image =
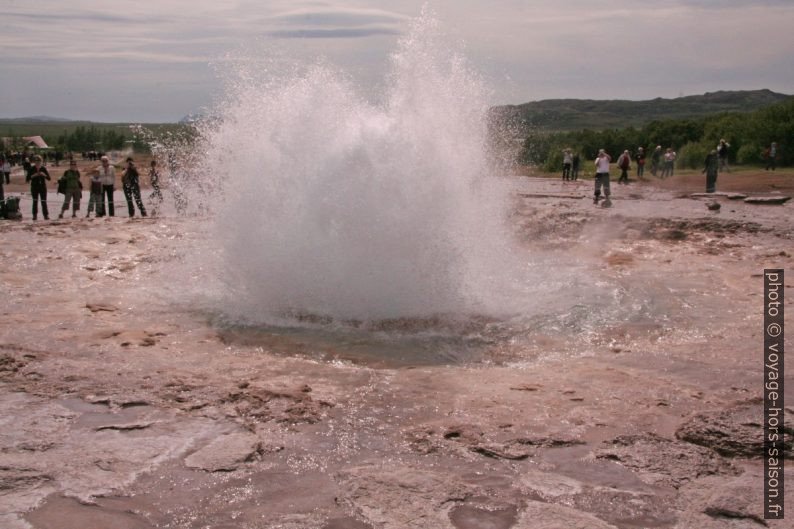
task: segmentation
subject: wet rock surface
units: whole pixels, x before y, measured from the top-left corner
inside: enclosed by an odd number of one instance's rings
[[[615,194],[610,210],[565,196],[590,193],[592,188],[561,190],[558,183],[527,183],[524,198],[517,196],[513,222],[528,264],[537,264],[542,278],[576,299],[543,299],[543,308],[518,332],[505,322],[474,315],[453,326],[439,316],[368,323],[377,333],[488,332],[487,344],[470,363],[396,366],[349,361],[349,350],[334,350],[327,361],[277,348],[225,339],[210,315],[170,299],[162,275],[202,236],[196,219],[154,219],[0,225],[8,244],[0,245],[2,285],[0,345],[0,527],[12,529],[143,528],[401,529],[644,528],[710,529],[785,528],[785,521],[761,520],[758,406],[760,363],[745,351],[757,348],[761,269],[791,267],[794,261],[781,247],[792,239],[791,203],[769,208],[724,200],[719,215],[706,212],[702,202],[632,186]]]
[[[216,438],[209,444],[188,456],[184,461],[186,466],[190,468],[195,468],[212,472],[234,470],[240,466],[257,458],[263,450],[262,444],[258,437],[249,433],[232,433]]]
[[[759,458],[764,455],[763,402],[755,401],[741,404],[719,411],[696,414],[684,423],[676,432],[676,437],[682,440],[709,448],[725,456]],[[794,447],[794,429],[786,425],[780,433],[789,458]],[[781,410],[781,414],[788,413]]]
[[[701,477],[713,475],[733,476],[741,472],[729,462],[711,449],[662,437],[655,434],[647,433],[645,434],[620,436],[603,443],[605,447],[595,450],[596,458],[617,462],[629,468],[640,471],[644,480],[654,484],[659,483],[678,488],[684,483],[693,481]]]

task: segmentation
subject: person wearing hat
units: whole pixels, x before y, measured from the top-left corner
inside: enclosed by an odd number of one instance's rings
[[[127,202],[129,217],[135,217],[135,209],[133,205],[133,197],[142,217],[147,216],[141,197],[139,183],[139,174],[132,158],[130,156],[127,160],[127,167],[122,174],[122,179],[123,191]]]

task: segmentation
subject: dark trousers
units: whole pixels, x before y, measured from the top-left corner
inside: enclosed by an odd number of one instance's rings
[[[618,183],[628,184],[628,168],[621,168],[621,175],[619,178]]]
[[[609,173],[597,173],[595,179],[595,184],[594,195],[597,199],[601,194],[601,188],[603,187],[604,196],[608,198],[610,195],[610,180]]]
[[[34,221],[37,217],[38,213],[38,205],[39,199],[41,202],[41,207],[44,218],[47,219],[49,218],[47,203],[47,192],[46,187],[31,187],[31,193],[33,202],[32,205],[32,214]]]
[[[567,163],[566,162],[563,166],[562,179],[565,180],[570,180],[571,178],[571,164]]]
[[[114,208],[113,193],[114,195],[114,185],[102,185],[103,191],[100,197],[99,203],[97,208],[97,212],[101,210],[103,211],[102,215],[97,214],[97,216],[103,216],[105,211],[112,217],[115,213]],[[107,209],[105,209],[105,197],[107,197]]]
[[[146,211],[142,202],[139,185],[134,184],[132,185],[124,185],[123,190],[127,203],[129,216],[133,218],[135,211],[133,204],[133,197],[142,216],[147,216]]]
[[[638,164],[637,167],[637,174],[638,178],[642,178],[644,174],[644,164]]]
[[[657,174],[659,166],[659,162],[658,160],[656,161],[652,160],[651,164],[651,168],[650,170],[653,176],[657,176]]]
[[[10,184],[10,172],[3,172],[3,175],[5,179],[5,183],[8,184]]]
[[[774,171],[776,168],[776,160],[775,158],[771,158],[769,159],[765,169],[767,170],[771,169]]]
[[[709,193],[714,193],[716,190],[716,182],[718,174],[716,168],[712,169],[714,170],[707,171],[706,192]]]

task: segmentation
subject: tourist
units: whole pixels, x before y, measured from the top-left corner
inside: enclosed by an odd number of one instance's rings
[[[122,174],[123,191],[127,202],[129,217],[135,217],[135,210],[133,204],[133,197],[142,217],[148,216],[141,200],[139,182],[139,174],[132,158],[127,158],[127,167]]]
[[[656,177],[659,167],[661,159],[662,153],[662,149],[661,145],[657,145],[657,146],[652,154],[651,159],[651,174]]]
[[[26,175],[26,181],[30,182],[31,186],[30,190],[32,198],[32,214],[33,220],[37,220],[38,210],[38,202],[40,201],[43,216],[45,220],[49,219],[47,204],[47,195],[46,180],[51,180],[48,170],[42,164],[42,159],[40,155],[35,155],[33,164]]]
[[[157,215],[157,212],[163,201],[163,197],[160,186],[160,176],[157,170],[157,162],[153,159],[150,164],[150,169],[148,175],[150,184],[153,190],[149,198],[153,217]]]
[[[80,181],[80,174],[78,170],[76,161],[72,160],[69,164],[69,169],[66,170],[61,178],[65,183],[64,196],[65,196],[59,219],[63,218],[65,212],[69,209],[70,199],[72,203],[72,218],[75,218],[80,207],[82,184]]]
[[[628,172],[630,168],[630,160],[631,158],[628,150],[624,150],[624,151],[618,159],[617,164],[621,171],[621,175],[618,181],[619,184],[624,184],[628,185]]]
[[[610,194],[609,165],[611,161],[611,157],[601,148],[595,161],[596,175],[595,179],[594,202],[597,205],[599,201],[602,187],[604,192],[605,200],[602,207],[611,207]]]
[[[87,219],[96,207],[96,216],[100,217],[104,215],[103,187],[101,176],[98,170],[94,170],[91,174],[90,178],[90,190],[89,199],[86,216]]]
[[[578,175],[580,170],[581,162],[580,156],[578,152],[574,153],[572,161],[572,178],[574,181],[578,180]]]
[[[110,164],[107,156],[100,157],[101,164],[98,170],[102,184],[102,192],[99,203],[101,207],[97,207],[97,217],[104,216],[106,210],[110,217],[114,217],[114,201],[113,197],[115,188],[116,175],[115,172],[115,167]],[[105,208],[105,197],[107,197],[107,211]],[[98,212],[102,210],[101,214]]]
[[[671,148],[667,148],[664,154],[664,158],[662,171],[661,176],[663,178],[673,176],[674,172],[674,166],[676,158],[676,152]]]
[[[718,171],[718,154],[716,149],[710,152],[707,156],[704,163],[704,168],[701,172],[706,174],[706,193],[714,193],[716,190],[716,183]]]
[[[572,161],[573,163],[572,153],[570,148],[563,149],[563,165],[562,180],[571,180]]]
[[[637,165],[637,175],[638,179],[642,179],[644,174],[644,167],[646,160],[646,156],[643,147],[638,147],[637,154],[636,152],[635,158]]]
[[[778,155],[777,142],[772,142],[769,148],[765,150],[765,157],[767,161],[766,165],[765,170],[769,170],[770,168],[774,171],[776,168],[776,163]]]
[[[6,184],[10,184],[11,164],[9,158],[4,156],[1,163],[0,168],[2,175],[0,175],[0,179],[4,179]]]
[[[728,161],[728,152],[730,145],[725,139],[721,139],[717,147],[717,151],[719,162],[719,171],[725,171],[729,172]]]

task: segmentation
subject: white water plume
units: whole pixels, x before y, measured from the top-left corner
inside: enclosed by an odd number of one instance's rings
[[[495,310],[493,292],[502,288],[494,284],[505,270],[510,252],[504,223],[506,195],[495,178],[487,147],[487,88],[441,34],[434,18],[425,16],[415,21],[393,55],[382,103],[372,104],[357,92],[356,86],[333,68],[322,63],[307,66],[240,74],[202,139],[207,164],[201,169],[221,184],[222,194],[213,216],[215,241],[226,298],[222,311],[229,317],[264,322],[291,314],[324,316],[339,321],[423,317],[436,314],[479,314]]]

